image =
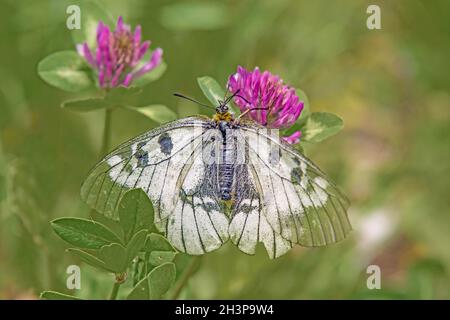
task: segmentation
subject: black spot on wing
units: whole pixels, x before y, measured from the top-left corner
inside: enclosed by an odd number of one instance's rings
[[[147,143],[145,142],[139,142],[137,145],[137,150],[134,156],[137,160],[137,166],[142,168],[147,166],[149,162],[149,159],[148,152],[145,151],[141,148]]]
[[[295,184],[300,184],[301,180],[304,175],[300,167],[295,167],[297,168],[293,168],[291,172],[291,182]]]
[[[158,142],[160,146],[161,152],[163,152],[167,156],[171,154],[173,147],[172,139],[168,133],[164,133],[158,138]]]

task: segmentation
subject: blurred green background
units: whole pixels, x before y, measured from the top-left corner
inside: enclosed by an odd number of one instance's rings
[[[255,256],[247,256],[230,244],[202,258],[201,264],[182,297],[187,298],[343,299],[390,298],[448,299],[450,283],[450,125],[450,78],[448,59],[450,55],[450,1],[351,1],[243,0],[215,1],[112,0],[98,2],[116,18],[121,14],[130,25],[142,24],[143,39],[152,39],[153,45],[162,47],[168,68],[162,78],[146,87],[136,104],[166,104],[181,117],[205,111],[171,96],[176,91],[204,100],[196,82],[197,77],[209,74],[224,84],[238,64],[251,68],[258,66],[280,75],[291,85],[303,89],[309,97],[313,111],[328,111],[340,115],[345,121],[345,130],[323,143],[305,146],[307,154],[345,190],[352,202],[349,214],[355,230],[348,239],[331,247],[312,249],[297,247],[281,258],[271,261],[261,247]],[[64,100],[78,97],[50,87],[37,76],[36,67],[40,60],[54,51],[75,49],[66,24],[66,7],[77,1],[45,0],[2,0],[1,4],[0,97],[0,299],[36,298],[43,289],[66,291],[66,266],[80,262],[63,250],[67,247],[52,231],[48,221],[61,216],[88,217],[89,211],[79,198],[79,188],[88,171],[99,159],[104,111],[80,114],[62,110],[59,104]],[[113,115],[112,146],[158,125],[138,114],[118,109]],[[73,295],[95,298],[105,297],[113,282],[112,277],[82,264],[82,289]],[[378,4],[381,8],[382,30],[367,30],[368,4]],[[373,263],[381,268],[381,290],[368,290],[366,268]]]

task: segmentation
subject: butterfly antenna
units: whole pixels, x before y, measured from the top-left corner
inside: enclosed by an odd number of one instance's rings
[[[223,102],[223,105],[225,105],[229,103],[236,95],[237,97],[240,90],[239,88],[238,90],[235,91],[237,92],[235,92]],[[245,98],[244,100],[246,100]]]
[[[185,99],[195,103],[201,106],[211,109],[215,110],[215,108],[208,105],[202,103],[194,99],[183,95],[178,93],[174,93],[173,95],[177,97]]]
[[[273,110],[270,110],[268,109],[272,109],[268,107],[265,108],[259,107],[253,107],[255,108],[250,108],[245,111],[241,114],[239,115],[238,120],[240,119],[250,112],[253,111],[259,110],[269,110],[269,114]],[[237,95],[238,91],[237,91],[234,96],[235,96],[242,99],[249,105],[251,105],[249,101],[245,98],[238,94]]]
[[[242,96],[237,94],[236,97],[240,98],[245,101],[249,106],[250,104],[250,103],[247,99]]]
[[[238,94],[240,90],[239,88],[234,94],[225,100],[224,104],[228,103],[235,97],[237,97],[243,100],[248,104],[250,105],[250,103],[247,99],[242,96]]]

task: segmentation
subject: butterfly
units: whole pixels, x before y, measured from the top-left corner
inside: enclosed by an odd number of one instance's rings
[[[81,196],[90,207],[113,219],[117,219],[116,209],[122,196],[127,190],[141,188],[152,201],[155,212],[155,224],[177,250],[192,255],[200,255],[217,249],[229,240],[245,253],[254,254],[258,243],[262,243],[266,249],[270,258],[276,258],[286,253],[295,244],[309,247],[323,246],[340,241],[352,230],[347,214],[349,201],[339,188],[309,159],[278,137],[276,130],[269,129],[251,120],[245,120],[242,113],[237,119],[229,110],[228,104],[236,94],[220,102],[213,117],[193,116],[170,122],[140,135],[120,145],[93,168],[82,186]]]

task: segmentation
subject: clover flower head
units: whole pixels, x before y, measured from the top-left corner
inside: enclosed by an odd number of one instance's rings
[[[293,125],[299,116],[303,108],[303,103],[296,94],[294,89],[284,84],[283,80],[267,71],[261,72],[257,67],[252,71],[248,71],[239,65],[236,73],[230,76],[228,83],[228,89],[232,92],[239,90],[239,96],[234,97],[234,101],[239,107],[242,113],[250,109],[248,112],[249,117],[261,125],[271,128],[287,128]]]
[[[114,31],[100,21],[97,27],[97,33],[96,38],[97,46],[93,52],[86,42],[77,46],[78,53],[84,57],[91,67],[97,71],[99,87],[104,88],[110,88],[120,86],[118,85],[128,86],[136,79],[149,72],[161,64],[163,52],[161,48],[155,49],[147,63],[139,64],[150,47],[150,41],[141,42],[141,28],[138,24],[133,33],[129,25],[123,23],[122,17],[119,17]]]

